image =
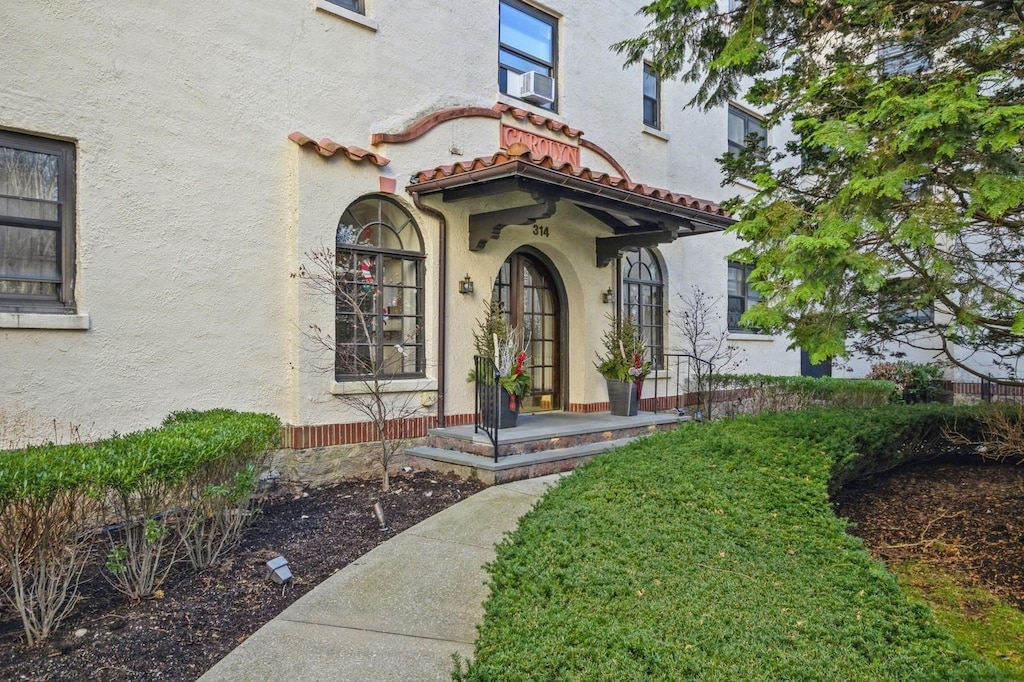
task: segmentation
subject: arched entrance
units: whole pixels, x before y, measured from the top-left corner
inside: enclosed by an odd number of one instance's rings
[[[562,351],[565,346],[566,329],[564,291],[553,265],[540,252],[533,249],[522,249],[510,255],[503,264],[495,280],[492,292],[492,300],[501,301],[509,316],[509,324],[522,329],[530,340],[528,371],[532,378],[532,389],[524,398],[521,410],[528,412],[563,410],[565,392]]]

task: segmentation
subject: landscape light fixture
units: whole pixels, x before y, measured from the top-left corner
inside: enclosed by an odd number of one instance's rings
[[[602,295],[603,302],[606,304],[612,303],[614,300],[614,291],[610,286]]]
[[[470,277],[468,272],[465,277],[459,282],[458,286],[458,290],[460,294],[472,294],[474,290],[474,284]]]
[[[388,530],[384,514],[383,507],[379,501],[374,503],[373,510],[375,516],[379,524],[379,530],[384,531]]]
[[[269,570],[267,579],[272,581],[277,584],[284,585],[292,580],[293,576],[288,566],[288,561],[282,556],[278,556],[265,563]]]

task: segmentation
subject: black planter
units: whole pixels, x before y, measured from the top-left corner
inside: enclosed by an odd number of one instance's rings
[[[505,389],[501,387],[498,399],[498,429],[514,428],[517,423],[521,401],[520,397],[509,394]],[[493,425],[493,397],[493,393],[487,390],[487,396],[482,400],[483,424],[489,427]]]
[[[637,385],[635,381],[623,382],[614,380],[606,379],[611,414],[621,416],[636,416],[638,409],[638,404]]]

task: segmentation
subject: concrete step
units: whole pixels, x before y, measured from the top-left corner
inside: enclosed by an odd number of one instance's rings
[[[492,485],[568,471],[590,460],[596,455],[632,442],[639,436],[622,438],[508,455],[500,457],[496,463],[493,459],[462,451],[428,446],[409,447],[405,450],[406,464],[413,467],[454,474],[464,478],[475,478],[487,484]]]

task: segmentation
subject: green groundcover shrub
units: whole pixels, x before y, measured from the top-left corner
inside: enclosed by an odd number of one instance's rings
[[[740,418],[653,436],[600,457],[567,478],[522,519],[517,530],[501,544],[490,568],[491,588],[471,665],[458,664],[452,677],[463,680],[993,680],[1001,675],[942,631],[926,608],[911,603],[892,577],[832,513],[828,487],[874,469],[884,469],[922,454],[920,443],[941,442],[941,425],[955,419],[970,420],[969,412],[944,406],[820,410]]]
[[[109,543],[106,565],[111,585],[135,599],[151,595],[174,561],[181,546],[198,568],[215,560],[219,552],[231,548],[247,514],[261,456],[275,445],[281,425],[275,416],[222,410],[174,413],[158,428],[113,437],[93,444],[47,445],[0,453],[0,591],[20,614],[30,644],[46,638],[75,605],[80,574],[91,557],[90,544],[100,535]]]

